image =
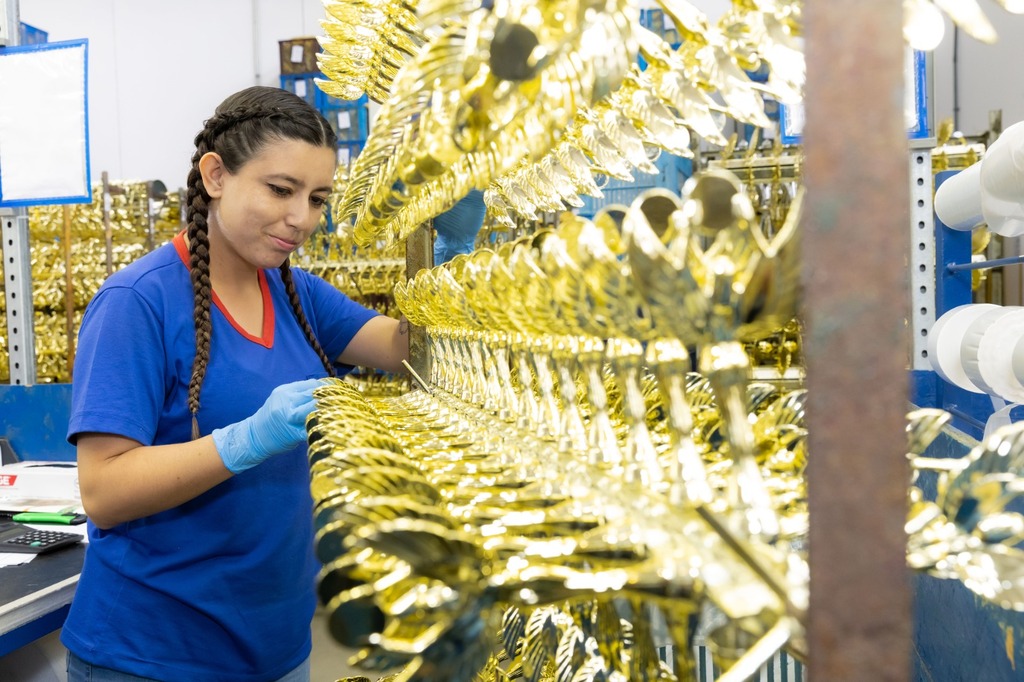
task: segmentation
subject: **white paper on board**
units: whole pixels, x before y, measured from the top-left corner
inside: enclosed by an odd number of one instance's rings
[[[89,197],[87,112],[86,107],[86,45],[82,43],[58,48],[0,53],[0,79],[5,93],[0,100],[0,202],[31,202],[73,197]]]

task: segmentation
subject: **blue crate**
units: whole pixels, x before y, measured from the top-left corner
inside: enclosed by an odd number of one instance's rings
[[[318,109],[324,110],[344,108],[349,108],[359,106],[367,106],[369,102],[367,95],[363,94],[358,100],[348,100],[336,98],[323,92],[318,87],[317,101],[316,105]]]
[[[634,182],[629,182],[611,178],[602,189],[604,197],[600,198],[586,196],[581,197],[585,205],[578,210],[579,215],[590,218],[600,209],[611,204],[623,204],[627,206],[643,191],[655,187],[660,187],[678,194],[683,183],[692,173],[692,161],[688,159],[663,152],[655,163],[660,172],[656,175],[649,175],[634,169]]]
[[[640,25],[656,34],[675,48],[680,44],[680,40],[679,33],[670,17],[667,16],[662,9],[640,9]]]
[[[315,73],[313,74],[308,74],[280,75],[280,87],[301,97],[311,105],[317,107],[317,94],[319,90],[314,81],[320,74]]]
[[[43,44],[48,42],[48,32],[22,22],[20,28],[19,40],[21,45],[30,45]]]
[[[363,141],[368,137],[369,124],[367,107],[363,106],[348,107],[321,109],[321,112],[331,125],[340,142],[346,142],[351,143]]]
[[[364,94],[360,99],[353,101],[340,100],[324,93],[318,89],[316,105],[318,109],[331,124],[340,142],[358,142],[367,138],[369,131],[369,121],[368,98]]]
[[[365,138],[364,140],[346,141],[339,140],[337,148],[337,160],[338,164],[346,167],[350,167],[352,162],[359,154],[365,145]]]
[[[653,9],[640,9],[640,25],[659,35],[663,35],[665,28],[665,12],[661,9],[651,8]]]
[[[308,73],[304,74],[284,74],[280,76],[280,87],[301,96],[321,113],[331,126],[338,138],[338,150],[339,164],[346,165],[362,150],[369,133],[369,121],[368,100],[365,95],[356,101],[345,101],[330,96],[322,92],[314,81],[325,77],[320,73]]]

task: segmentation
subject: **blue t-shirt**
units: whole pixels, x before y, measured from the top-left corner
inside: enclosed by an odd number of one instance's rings
[[[312,504],[305,448],[298,448],[239,474],[179,507],[104,530],[90,524],[85,566],[61,638],[66,647],[91,664],[158,679],[177,681],[260,682],[279,678],[301,663],[311,653],[310,623],[315,607],[315,577],[319,567],[312,550]],[[90,303],[83,319],[76,358],[68,440],[86,432],[114,433],[153,445],[188,442],[192,432],[187,396],[195,350],[192,291],[182,235],[110,277]],[[264,298],[264,324],[260,338],[246,333],[227,314],[214,294],[210,359],[200,398],[199,423],[202,435],[254,414],[277,385],[327,374],[296,321],[278,270],[259,272]],[[299,270],[292,271],[306,317],[329,358],[337,358],[360,328],[377,313],[354,303],[325,281]]]

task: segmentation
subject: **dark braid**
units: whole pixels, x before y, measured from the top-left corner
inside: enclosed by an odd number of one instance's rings
[[[210,198],[205,189],[199,168],[199,161],[210,149],[212,135],[207,129],[198,134],[195,140],[196,150],[192,158],[192,167],[188,175],[186,200],[187,204],[189,250],[191,268],[190,273],[193,292],[196,353],[193,364],[188,397],[188,406],[192,416],[192,440],[198,439],[200,434],[197,416],[200,405],[199,396],[208,365],[212,327],[211,314],[212,290],[209,269],[209,244],[207,228],[208,207]]]
[[[231,95],[220,105],[195,138],[196,149],[188,177],[186,198],[192,287],[193,291],[196,352],[189,386],[188,407],[192,417],[192,439],[200,437],[197,415],[200,407],[200,394],[209,361],[212,326],[211,315],[212,296],[208,226],[209,196],[203,183],[198,163],[207,152],[217,152],[228,172],[234,173],[274,140],[294,139],[333,149],[338,141],[331,127],[315,109],[294,94],[275,88],[255,86]],[[329,374],[335,376],[333,366],[315,337],[301,307],[287,261],[281,267],[281,273],[293,310],[307,339],[319,356]]]
[[[303,331],[307,340],[319,356],[322,363],[329,376],[334,377],[336,373],[333,364],[326,354],[315,335],[303,310],[290,268],[289,260],[285,260],[279,268],[282,280],[289,298],[293,312]]]

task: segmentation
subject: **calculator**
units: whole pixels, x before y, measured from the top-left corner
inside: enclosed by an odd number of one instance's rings
[[[0,522],[0,553],[9,552],[42,554],[80,542],[82,538],[80,534],[58,531],[38,530],[16,522]]]

